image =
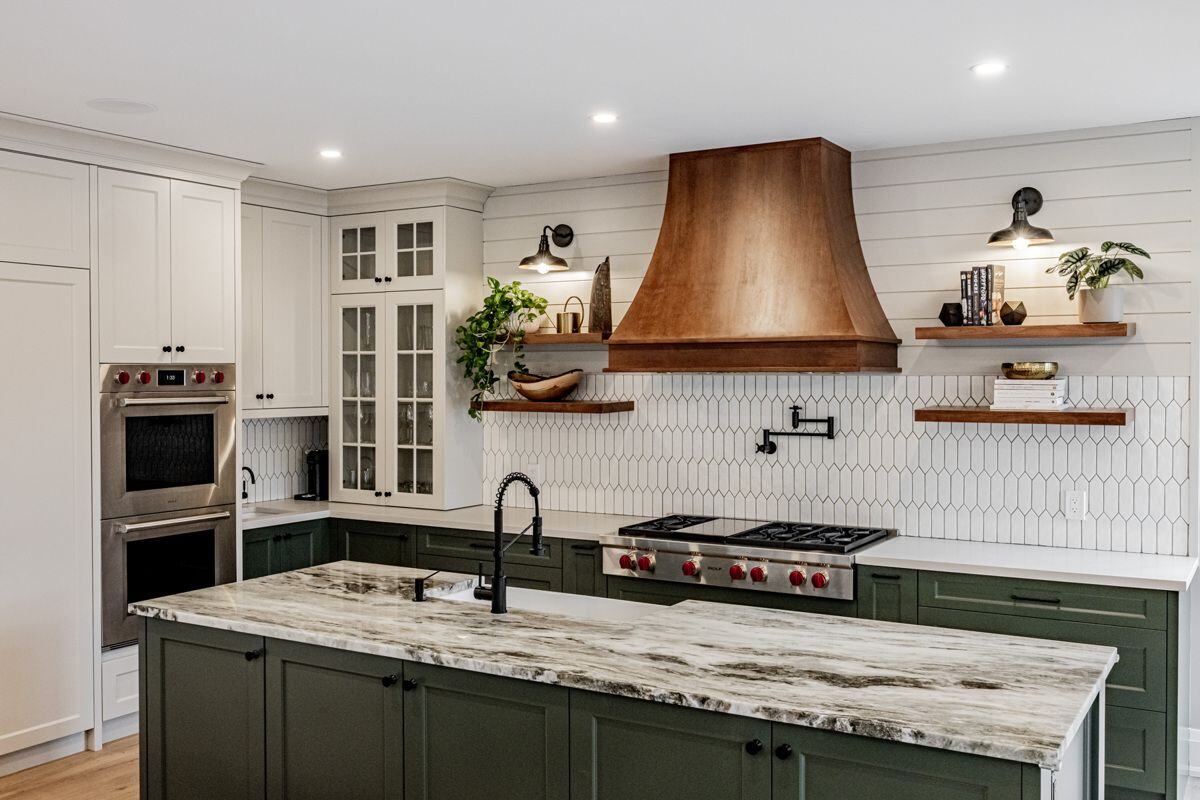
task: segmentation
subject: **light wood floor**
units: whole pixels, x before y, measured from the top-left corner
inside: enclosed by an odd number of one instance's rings
[[[138,762],[138,739],[136,735],[109,743],[99,752],[85,752],[0,778],[0,800],[137,800],[139,793]]]

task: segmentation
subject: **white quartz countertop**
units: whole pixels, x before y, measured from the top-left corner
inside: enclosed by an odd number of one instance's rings
[[[693,601],[671,607],[651,606],[635,621],[573,617],[565,614],[517,610],[494,616],[486,605],[434,597],[420,604],[411,601],[411,581],[429,571],[344,561],[134,604],[129,608],[140,615],[489,674],[1018,761],[1056,770],[1118,657],[1114,648]],[[445,576],[441,589],[460,587],[463,576]]]
[[[859,565],[931,570],[1133,588],[1186,591],[1197,570],[1197,557],[1141,554],[900,536],[855,553]],[[331,502],[283,500],[244,505],[243,530],[323,518],[336,518],[434,526],[468,530],[492,531],[493,507],[482,505],[447,511],[411,509]],[[642,521],[646,517],[546,510],[543,514],[544,534],[552,537],[596,541],[600,536],[615,534],[622,525]],[[505,508],[505,527],[510,534],[521,530],[531,521],[531,509]]]

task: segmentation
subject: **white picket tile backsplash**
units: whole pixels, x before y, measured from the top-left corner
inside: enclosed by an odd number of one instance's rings
[[[292,498],[296,494],[306,490],[305,451],[327,447],[328,435],[328,417],[300,417],[295,418],[256,419],[244,420],[242,424],[242,463],[256,473],[257,483],[251,486],[247,480],[248,503]]]
[[[485,420],[485,497],[507,472],[540,468],[543,508],[652,516],[675,512],[877,525],[898,528],[904,535],[1165,554],[1187,554],[1189,384],[1187,377],[1079,376],[1069,378],[1068,394],[1075,405],[1133,407],[1134,422],[1124,427],[936,424],[913,422],[914,407],[987,403],[994,379],[978,376],[923,376],[654,374],[587,374],[577,399],[634,399],[635,412],[610,415],[489,413]],[[762,428],[790,429],[790,405],[801,404],[805,417],[836,417],[836,439],[781,438],[775,456],[754,452]],[[1088,491],[1088,519],[1069,522],[1062,508],[1065,490]],[[520,492],[510,502],[529,504]]]

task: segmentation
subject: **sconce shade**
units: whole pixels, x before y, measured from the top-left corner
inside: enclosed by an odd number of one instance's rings
[[[1009,226],[992,234],[989,238],[987,244],[993,247],[1013,247],[1021,249],[1031,245],[1047,244],[1055,241],[1052,232],[1048,229],[1031,225],[1027,217],[1040,211],[1043,201],[1041,193],[1032,187],[1025,187],[1014,194],[1012,201],[1014,212],[1012,222]]]
[[[569,270],[569,265],[564,259],[553,254],[550,250],[549,237],[553,235],[555,244],[561,247],[569,246],[573,239],[573,230],[567,225],[561,224],[555,227],[545,226],[540,238],[537,252],[522,259],[517,266],[521,269],[532,270],[544,274],[550,272],[565,271]]]

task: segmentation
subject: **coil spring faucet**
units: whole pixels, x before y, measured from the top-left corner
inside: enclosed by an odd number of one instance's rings
[[[504,478],[497,491],[494,512],[493,570],[490,584],[485,585],[482,580],[482,564],[480,564],[480,584],[474,591],[474,596],[478,599],[490,599],[492,614],[507,614],[506,597],[507,579],[504,573],[503,557],[505,552],[525,534],[532,529],[532,541],[530,553],[537,556],[543,555],[544,549],[542,542],[542,519],[540,513],[539,495],[540,491],[530,478],[523,473],[513,472]],[[516,481],[524,484],[534,502],[534,512],[531,524],[517,534],[506,544],[504,542],[503,503],[505,495],[510,485]]]

